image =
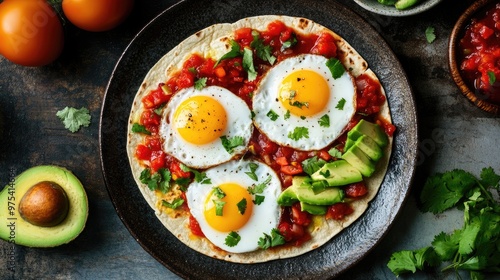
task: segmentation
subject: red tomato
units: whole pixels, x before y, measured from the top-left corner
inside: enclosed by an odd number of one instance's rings
[[[49,64],[59,57],[63,49],[64,43],[64,36],[62,24],[57,14],[49,4],[43,0],[6,0],[0,4],[0,54],[14,63],[26,66],[41,66]]]
[[[166,94],[162,88],[162,86],[165,84],[161,83],[160,83],[156,89],[150,91],[150,93],[144,97],[143,97],[142,101],[145,107],[145,108],[149,109],[152,108],[156,108],[165,103],[170,99],[172,95],[170,94]]]
[[[341,220],[346,216],[352,213],[353,209],[346,203],[336,203],[336,204],[329,206],[326,214],[325,217],[327,219]]]
[[[352,198],[358,198],[364,196],[368,191],[368,190],[364,182],[361,182],[357,183],[351,184],[345,187],[344,190],[347,197]]]
[[[203,232],[202,232],[198,222],[197,221],[194,217],[190,215],[189,218],[189,227],[192,233],[195,235],[200,237],[204,237],[204,236]]]
[[[297,175],[303,172],[303,170],[301,166],[299,165],[288,165],[284,166],[281,166],[280,171],[285,174],[288,175]]]
[[[151,156],[151,150],[146,146],[142,144],[139,144],[136,149],[136,157],[141,160],[150,160]]]
[[[97,32],[109,30],[117,26],[128,16],[132,9],[134,1],[132,0],[63,0],[62,4],[62,8],[65,15],[70,22],[79,28],[89,31]]]
[[[165,166],[165,153],[162,151],[152,151],[151,154],[150,166],[153,172],[155,172],[159,170],[160,168],[164,168]]]

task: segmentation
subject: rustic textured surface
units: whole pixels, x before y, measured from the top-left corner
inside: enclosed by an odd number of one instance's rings
[[[66,46],[62,57],[50,66],[39,68],[19,67],[0,57],[0,110],[5,122],[3,134],[0,134],[0,185],[8,184],[10,172],[18,173],[34,165],[55,164],[67,167],[81,179],[89,195],[90,213],[86,230],[70,244],[51,249],[37,249],[16,247],[12,256],[9,243],[0,241],[0,279],[12,279],[52,278],[57,279],[175,279],[179,278],[154,259],[134,240],[116,214],[108,196],[101,173],[98,148],[98,122],[106,85],[116,62],[134,35],[150,20],[176,1],[138,1],[130,19],[117,29],[102,33],[88,33],[67,25]],[[403,249],[414,249],[430,244],[434,235],[442,231],[449,232],[462,224],[461,214],[454,211],[437,216],[419,213],[415,205],[415,199],[425,177],[430,174],[455,168],[462,168],[478,174],[482,167],[492,166],[500,173],[500,118],[492,116],[476,108],[461,95],[449,75],[447,64],[447,42],[453,24],[470,1],[446,0],[431,10],[419,15],[402,18],[391,18],[368,13],[350,0],[338,0],[364,17],[388,43],[403,65],[414,91],[419,117],[420,138],[418,167],[412,194],[392,228],[380,244],[358,264],[340,277],[347,279],[394,279],[386,265],[391,252]],[[92,125],[73,134],[66,130],[54,113],[66,106],[87,107],[92,113]],[[435,27],[437,38],[431,45],[426,42],[424,32],[429,25]],[[14,259],[15,274],[8,271],[11,255]],[[430,275],[435,279],[453,278],[455,275]]]

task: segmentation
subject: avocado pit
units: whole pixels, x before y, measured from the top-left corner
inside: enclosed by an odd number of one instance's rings
[[[67,216],[69,208],[69,201],[66,193],[62,187],[56,183],[47,181],[43,181],[34,185],[29,189],[22,198],[19,204],[19,212],[22,218],[33,225],[44,227],[51,227],[60,224]]]

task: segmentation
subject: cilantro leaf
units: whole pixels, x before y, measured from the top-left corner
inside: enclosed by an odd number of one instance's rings
[[[249,163],[250,170],[249,172],[245,172],[245,174],[247,174],[252,180],[257,181],[258,181],[258,178],[255,172],[257,170],[258,166],[258,164],[254,163]]]
[[[488,186],[493,187],[499,189],[500,176],[495,173],[492,167],[487,167],[489,168],[483,168],[480,175],[481,180],[481,184],[484,186]]]
[[[233,247],[237,245],[241,239],[241,238],[237,232],[231,231],[225,239],[225,245],[230,246],[228,247]]]
[[[180,198],[176,198],[171,202],[165,201],[167,200],[162,200],[162,205],[165,207],[173,209],[177,209],[179,207],[184,204],[185,201],[184,200]]]
[[[284,238],[281,234],[278,229],[274,228],[272,230],[270,235],[266,233],[263,233],[263,236],[259,238],[258,244],[259,248],[264,249],[264,250],[273,247],[284,244],[285,243],[285,239]]]
[[[292,35],[290,39],[282,43],[281,51],[283,52],[283,51],[292,47],[296,45],[298,42],[297,38],[295,33],[292,33]]]
[[[322,116],[318,121],[319,125],[322,127],[330,127],[330,120],[329,115],[326,114]]]
[[[443,174],[437,174],[428,178],[421,193],[420,197],[422,204],[423,211],[429,211],[435,214],[440,213],[456,205],[473,186],[476,182],[475,177],[471,174],[462,170],[452,170],[454,171],[449,171]]]
[[[244,215],[245,212],[247,207],[247,201],[244,197],[242,200],[237,203],[238,210],[241,215]]]
[[[227,59],[238,57],[243,55],[243,53],[241,51],[240,45],[235,41],[233,40],[230,41],[231,49],[231,50],[218,59],[214,66],[214,69],[222,60]]]
[[[276,121],[279,117],[279,115],[272,110],[271,110],[265,115],[268,117],[273,121]]]
[[[272,50],[271,46],[267,45],[264,45],[263,40],[259,38],[261,37],[259,36],[260,34],[256,31],[251,32],[253,36],[253,40],[250,46],[255,49],[257,56],[264,61],[269,62],[272,66],[275,62],[277,58],[272,55]]]
[[[309,175],[311,175],[320,169],[320,168],[327,162],[322,159],[321,159],[316,156],[312,157],[303,161],[302,160],[302,165],[303,171]]]
[[[495,84],[496,80],[496,76],[494,72],[490,70],[488,72],[487,70],[488,80],[489,84],[491,85]]]
[[[226,136],[222,136],[220,137],[223,146],[228,153],[233,153],[235,147],[242,146],[244,145],[244,138],[240,136],[235,136],[231,138],[227,138]]]
[[[226,196],[225,192],[221,189],[219,188],[221,187],[215,187],[213,190],[213,195],[220,199],[224,198]]]
[[[289,119],[291,115],[289,110],[287,110],[284,116],[285,121],[286,120]]]
[[[442,261],[447,261],[452,259],[455,255],[458,249],[458,245],[460,241],[461,231],[455,231],[455,234],[449,235],[443,232],[435,236],[432,242],[432,246],[433,246],[435,251]]]
[[[343,98],[339,100],[335,108],[341,110],[343,110],[346,102],[347,101]]]
[[[332,147],[328,152],[328,154],[335,158],[341,158],[342,154],[342,152],[335,147]]]
[[[146,127],[137,123],[134,123],[131,128],[132,132],[136,133],[140,133],[144,134],[151,135],[151,132],[146,129]]]
[[[295,127],[293,132],[289,132],[288,134],[288,138],[297,141],[302,138],[309,138],[309,131],[307,127]]]
[[[187,166],[183,164],[180,164],[180,167],[182,171],[187,172],[191,172],[193,173],[195,177],[195,181],[202,184],[211,184],[211,179],[207,177],[207,176],[205,172],[201,172],[197,170],[190,168]]]
[[[219,200],[212,200],[215,206],[216,216],[223,216],[223,208],[226,203],[225,201]]]
[[[333,78],[336,79],[340,78],[344,73],[345,71],[345,69],[341,62],[338,59],[334,58],[330,58],[326,63],[326,65],[329,69],[331,73]]]
[[[426,28],[425,33],[426,39],[428,43],[433,43],[436,38],[435,31],[434,27],[429,26],[429,27]]]
[[[255,194],[262,194],[264,190],[270,182],[272,178],[270,175],[269,175],[265,181],[257,185],[255,185],[255,184],[250,187],[247,188],[247,190],[250,194],[254,195]]]
[[[151,174],[151,168],[146,168],[141,172],[139,180],[142,182],[140,183],[146,184],[151,191],[159,190],[163,193],[170,191],[170,186],[171,174],[169,170],[163,168],[159,169],[155,174]]]
[[[195,81],[194,86],[194,87],[196,90],[200,90],[207,86],[207,77],[203,77]]]
[[[253,81],[256,79],[257,75],[257,73],[254,67],[253,60],[253,52],[251,49],[247,48],[245,48],[243,52],[243,58],[242,63],[243,69],[245,69],[247,71],[248,75],[247,79],[249,80],[247,81]]]
[[[265,197],[265,196],[260,195],[256,195],[255,194],[254,199],[253,201],[255,205],[260,205],[263,201],[264,203]]]
[[[65,126],[66,129],[73,133],[79,130],[81,126],[88,127],[90,123],[91,117],[89,110],[83,107],[78,109],[71,107],[65,107],[64,109],[57,112],[56,116],[60,118]]]
[[[439,261],[432,247],[426,247],[415,251],[405,250],[398,252],[392,254],[390,260],[387,265],[392,272],[397,276],[401,275],[401,274],[410,272],[415,273],[417,269],[423,270],[426,263],[432,266],[438,265]]]

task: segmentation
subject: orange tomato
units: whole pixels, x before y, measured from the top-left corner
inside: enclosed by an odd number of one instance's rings
[[[128,16],[132,9],[134,1],[132,0],[63,0],[62,4],[62,8],[65,15],[70,22],[79,28],[89,31],[97,32],[109,30],[117,26]]]
[[[17,64],[28,66],[42,66],[53,62],[61,54],[64,44],[64,33],[62,24],[57,14],[51,6],[44,0],[6,0],[0,4],[0,54],[9,60]]]

